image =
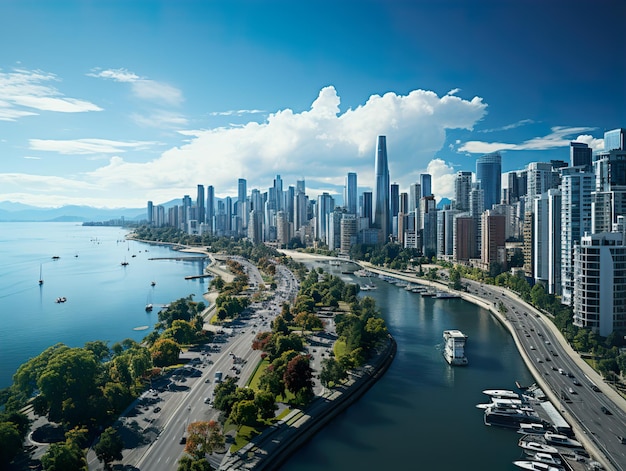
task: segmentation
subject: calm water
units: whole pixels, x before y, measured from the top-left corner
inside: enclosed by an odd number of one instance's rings
[[[184,280],[185,276],[203,273],[206,261],[149,260],[149,258],[170,257],[182,254],[165,247],[124,240],[127,230],[111,227],[84,227],[75,223],[0,223],[0,374],[0,388],[10,385],[12,377],[19,365],[55,343],[61,342],[73,347],[83,345],[86,341],[105,340],[112,343],[128,338],[140,341],[151,331],[158,318],[159,306],[193,293],[195,301],[204,301],[202,295],[208,288],[208,279]],[[146,313],[145,306],[149,303],[155,304],[152,313]],[[66,303],[55,303],[55,299],[62,296],[68,298]],[[39,287],[40,266],[44,282]],[[128,266],[120,265],[126,259]],[[134,330],[147,326],[146,330]]]
[[[488,388],[515,389],[515,381],[530,385],[532,377],[522,361],[509,334],[487,311],[459,299],[438,300],[421,296],[376,279],[377,290],[364,293],[375,299],[398,346],[397,356],[385,376],[355,404],[307,443],[282,467],[281,471],[333,470],[342,471],[349,469],[374,470],[387,469],[440,470],[516,470],[511,461],[520,457],[520,449],[516,446],[519,435],[512,431],[483,425],[483,412],[474,406],[488,399],[481,391]],[[469,336],[465,351],[471,364],[467,367],[451,368],[442,357],[443,342],[442,331],[451,328],[460,329]]]

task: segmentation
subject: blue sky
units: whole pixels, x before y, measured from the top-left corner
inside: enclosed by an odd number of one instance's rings
[[[0,0],[0,200],[44,206],[83,204],[100,207],[143,207],[148,199],[159,203],[188,194],[195,196],[196,184],[213,185],[218,196],[236,195],[237,178],[247,178],[249,188],[267,189],[277,173],[288,186],[304,177],[309,194],[340,192],[347,173],[356,170],[361,188],[372,186],[376,135],[386,134],[391,178],[404,191],[425,172],[433,174],[433,191],[437,197],[452,196],[454,172],[475,169],[476,157],[500,149],[504,171],[522,168],[530,161],[568,160],[570,140],[581,140],[601,149],[604,130],[626,126],[626,41],[622,34],[626,3],[620,0],[471,0],[199,1],[34,1]]]

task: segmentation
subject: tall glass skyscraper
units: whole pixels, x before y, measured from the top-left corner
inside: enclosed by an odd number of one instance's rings
[[[375,184],[373,196],[374,202],[373,220],[372,223],[373,227],[381,229],[382,241],[386,242],[390,229],[390,183],[386,144],[386,136],[378,136],[375,163]]]
[[[349,172],[347,175],[346,184],[346,198],[345,205],[349,214],[357,214],[357,174],[353,172]]]
[[[432,176],[429,174],[420,174],[421,196],[421,198],[431,196],[432,194]]]
[[[484,155],[479,158],[476,163],[476,175],[484,194],[484,209],[491,209],[494,204],[499,204],[501,199],[501,156],[499,152],[496,152]]]
[[[196,202],[197,212],[196,217],[199,223],[205,223],[205,205],[204,186],[198,183],[197,188],[197,197]]]

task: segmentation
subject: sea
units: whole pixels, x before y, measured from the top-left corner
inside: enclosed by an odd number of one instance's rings
[[[80,223],[2,222],[0,226],[0,389],[11,385],[13,376],[19,366],[52,345],[62,343],[72,347],[83,346],[87,341],[104,340],[110,345],[128,338],[140,342],[153,328],[158,319],[158,311],[170,302],[191,295],[194,301],[206,302],[202,295],[208,290],[209,278],[184,279],[188,276],[202,274],[209,260],[197,254],[176,251],[166,245],[149,244],[126,239],[129,230],[118,227],[84,226]],[[152,312],[146,312],[146,304],[153,304]],[[57,298],[63,298],[66,302],[56,303]],[[44,284],[39,284],[40,275]]]

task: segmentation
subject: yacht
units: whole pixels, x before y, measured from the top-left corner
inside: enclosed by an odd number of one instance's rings
[[[513,464],[522,469],[534,471],[562,471],[565,469],[560,466],[556,466],[552,464],[535,461],[518,460],[520,461],[514,461]]]
[[[552,446],[547,444],[534,441],[530,441],[522,439],[519,440],[518,445],[525,450],[534,452],[538,452],[554,454],[558,454],[558,449]]]
[[[528,435],[543,435],[547,430],[543,423],[521,423],[518,433]]]
[[[145,307],[145,311],[148,312],[152,311],[153,309],[153,305],[151,304],[147,304]]]
[[[496,389],[489,389],[481,391],[485,394],[492,397],[499,398],[519,399],[519,394],[515,393],[515,392],[510,390]]]
[[[533,413],[529,411],[522,410],[518,408],[489,408],[485,410],[484,419],[485,425],[492,426],[498,426],[508,428],[518,429],[522,423],[538,423],[542,420]]]
[[[559,457],[549,453],[541,452],[535,452],[537,453],[530,454],[529,457],[531,461],[535,461],[555,465],[560,465],[563,463]]]
[[[576,440],[575,440],[564,435],[551,432],[546,432],[544,435],[546,442],[550,444],[554,444],[569,447],[582,447],[582,444]]]
[[[444,353],[444,357],[450,365],[468,365],[468,360],[465,355],[464,350],[465,343],[467,339],[467,335],[458,330],[447,330],[443,332],[443,337],[445,341]]]

